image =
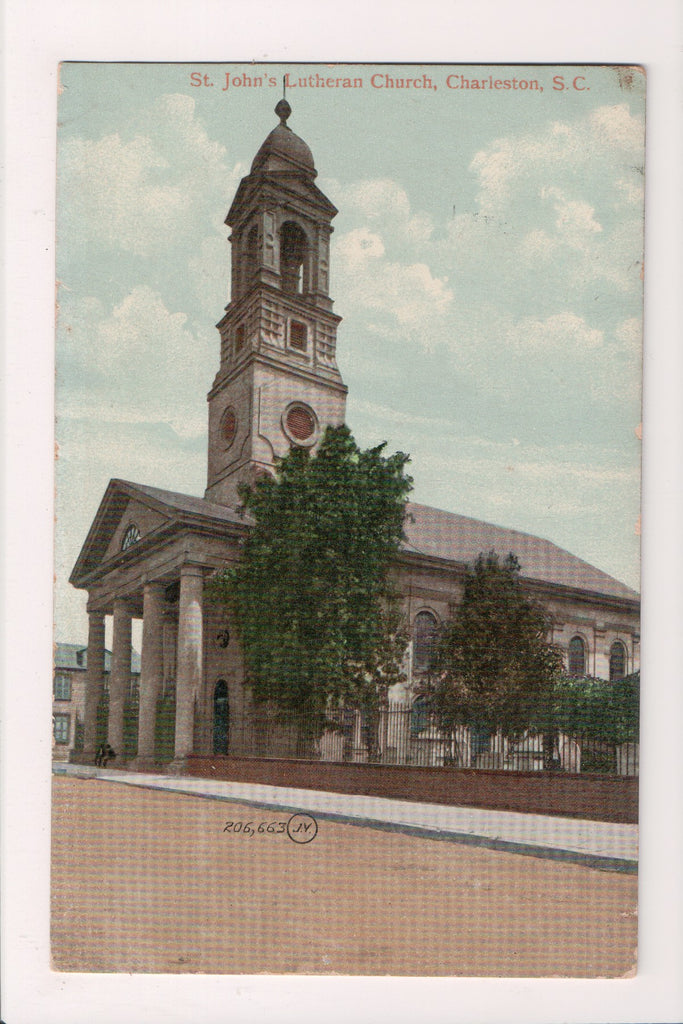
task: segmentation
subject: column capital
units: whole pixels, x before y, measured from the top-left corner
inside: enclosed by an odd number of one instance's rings
[[[143,590],[152,593],[157,593],[164,594],[168,585],[160,581],[148,578],[143,576]]]
[[[180,568],[180,573],[181,577],[203,577],[205,571],[204,566],[198,563],[183,563]]]

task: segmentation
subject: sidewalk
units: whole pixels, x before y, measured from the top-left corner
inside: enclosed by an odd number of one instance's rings
[[[432,839],[458,842],[521,854],[568,861],[606,870],[637,873],[638,826],[529,814],[410,802],[401,800],[207,779],[140,773],[78,765],[54,763],[53,774],[104,780],[129,785],[162,790],[288,812],[306,811],[318,818],[360,826],[401,832]]]

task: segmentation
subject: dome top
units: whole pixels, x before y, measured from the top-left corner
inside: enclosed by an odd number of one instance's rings
[[[293,167],[314,176],[316,174],[312,152],[306,143],[287,126],[286,122],[291,112],[291,107],[285,99],[281,99],[274,110],[280,119],[280,123],[267,137],[255,157],[251,167],[251,173],[261,169],[272,170],[289,170]]]

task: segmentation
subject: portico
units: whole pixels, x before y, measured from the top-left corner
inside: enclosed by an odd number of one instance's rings
[[[107,740],[122,762],[124,747],[124,708],[130,685],[132,621],[142,619],[142,641],[136,767],[149,768],[154,764],[157,703],[164,690],[175,692],[174,763],[180,767],[189,752],[210,751],[211,723],[203,711],[212,704],[214,677],[236,679],[239,657],[234,644],[211,643],[210,636],[230,636],[224,610],[206,606],[204,585],[212,573],[236,558],[247,525],[235,511],[211,503],[116,480],[111,482],[72,576],[72,582],[88,589],[89,630],[85,712],[84,757],[91,761],[96,753],[98,708],[104,692],[104,641],[106,616],[111,616],[113,630]],[[130,536],[134,525],[138,539],[124,546],[122,538]],[[152,519],[155,527],[148,533],[141,524]],[[191,507],[194,502],[202,505],[201,512]]]

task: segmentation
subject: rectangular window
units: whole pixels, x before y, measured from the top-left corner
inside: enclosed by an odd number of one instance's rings
[[[54,700],[60,700],[67,701],[71,700],[71,681],[69,675],[65,673],[56,673],[54,679]]]
[[[303,323],[296,321],[291,321],[290,326],[290,347],[299,351],[305,352],[307,347],[307,326]]]
[[[54,724],[53,726],[55,742],[59,744],[68,744],[70,731],[70,715],[66,714],[56,714],[54,717]]]
[[[243,324],[240,324],[235,331],[235,354],[239,353],[243,347],[245,342],[245,328]]]

